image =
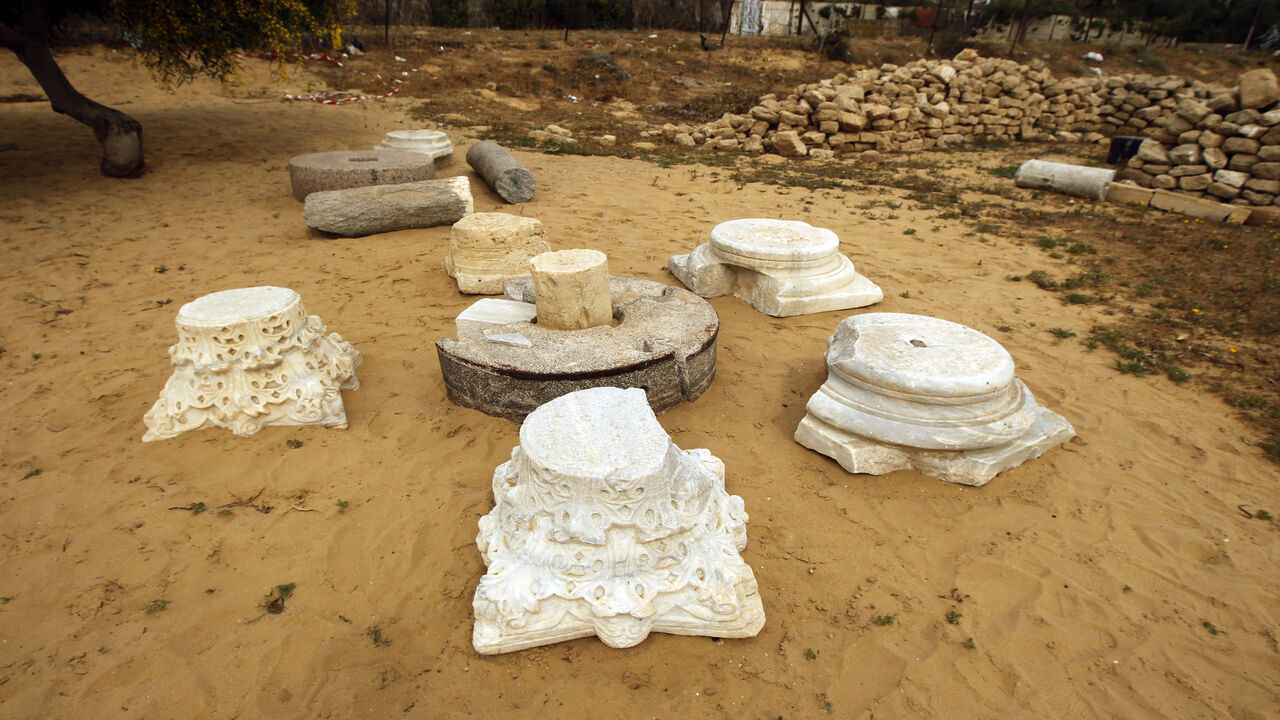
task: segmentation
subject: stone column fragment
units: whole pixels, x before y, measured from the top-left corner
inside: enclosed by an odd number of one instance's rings
[[[187,431],[209,426],[224,427],[243,437],[269,425],[316,425],[345,428],[347,421],[340,391],[360,386],[354,373],[363,357],[336,333],[324,334],[325,326],[318,317],[307,314],[298,295],[289,288],[255,287],[210,293],[183,306],[176,319],[179,341],[168,350],[175,368],[156,402],[143,418],[148,429],[143,441],[171,438]]]
[[[1030,390],[1015,376],[1013,359],[995,340],[965,326],[932,317],[895,313],[870,313],[844,319],[827,343],[828,379],[807,403],[807,412],[793,436],[798,443],[836,459],[848,472],[878,474],[908,469],[960,484],[982,486],[998,473],[1036,457],[1075,436],[1074,430],[1063,417],[1037,404]]]
[[[501,294],[503,280],[529,274],[529,258],[551,250],[542,224],[538,219],[502,213],[473,213],[456,222],[451,229],[448,254],[445,261],[446,272],[456,279],[460,291],[469,294]]]
[[[475,210],[468,178],[460,176],[417,182],[311,193],[306,199],[302,218],[310,228],[348,237],[357,237],[380,233],[453,224]]]
[[[497,468],[492,479],[495,508],[480,520],[477,543],[487,568],[474,596],[473,646],[480,654],[497,654],[594,635],[613,648],[631,647],[641,642],[652,632],[732,638],[755,636],[766,619],[752,570],[739,555],[746,543],[746,515],[742,499],[725,492],[723,463],[706,450],[682,451],[659,425],[641,390],[600,387],[573,392],[542,405],[525,419],[510,460]]]
[[[514,204],[529,201],[536,190],[536,181],[533,174],[496,142],[486,140],[475,143],[467,150],[466,161],[504,201]]]
[[[453,150],[452,143],[444,132],[426,129],[390,130],[383,141],[373,149],[412,152],[427,155],[432,158],[437,169],[450,165],[453,161]]]
[[[579,330],[611,323],[613,317],[606,255],[600,251],[585,249],[572,249],[539,254],[530,260],[537,310],[538,324],[546,328],[564,330]]]
[[[1015,183],[1017,187],[1048,190],[1074,196],[1099,200],[1105,199],[1108,189],[1116,174],[1115,169],[1090,167],[1030,159],[1020,166],[1015,176]]]

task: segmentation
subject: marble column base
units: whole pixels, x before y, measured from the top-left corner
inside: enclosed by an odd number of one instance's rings
[[[983,486],[999,473],[1033,459],[1074,437],[1075,431],[1063,417],[1044,407],[1038,407],[1031,427],[1022,435],[1007,444],[985,449],[954,451],[923,449],[885,443],[843,430],[811,415],[806,415],[797,428],[794,438],[799,444],[835,459],[846,472],[879,475],[902,470],[910,470],[949,482],[972,486]]]

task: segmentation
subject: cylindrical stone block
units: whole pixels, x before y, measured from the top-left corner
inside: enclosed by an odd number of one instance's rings
[[[309,194],[320,191],[327,191],[377,185],[400,184],[435,178],[435,161],[429,156],[412,152],[387,150],[383,151],[343,151],[315,153],[294,157],[289,164],[292,193],[296,200],[304,201]]]
[[[456,279],[460,290],[465,293],[486,294],[501,294],[503,280],[529,273],[529,258],[551,250],[542,223],[534,218],[498,213],[473,213],[459,220],[452,227],[445,264],[447,273]]]
[[[467,162],[503,200],[509,203],[525,202],[532,198],[536,187],[536,182],[533,174],[503,148],[493,141],[482,141],[476,143],[469,148],[466,155]]]
[[[549,329],[576,330],[612,323],[612,311],[607,256],[600,251],[585,249],[572,249],[539,254],[530,260],[537,312],[538,324]]]
[[[1108,188],[1115,176],[1115,170],[1103,168],[1096,168],[1037,160],[1028,160],[1020,166],[1015,176],[1015,185],[1024,188],[1050,190],[1074,196],[1100,200],[1105,199]]]

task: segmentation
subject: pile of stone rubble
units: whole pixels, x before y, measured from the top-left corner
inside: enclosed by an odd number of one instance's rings
[[[1137,135],[1152,138],[1121,176],[1145,187],[1174,189],[1242,204],[1271,205],[1280,193],[1280,81],[1268,69],[1241,74],[1238,86],[1211,85],[1178,77],[1126,74],[1107,77],[1056,78],[1039,59],[1024,64],[1005,59],[984,58],[967,49],[951,60],[917,60],[901,66],[888,64],[798,86],[788,96],[765,95],[744,115],[729,114],[702,126],[668,124],[643,134],[691,147],[823,158],[851,152],[906,152],[959,146],[978,141],[1011,140],[1103,142],[1110,135]]]

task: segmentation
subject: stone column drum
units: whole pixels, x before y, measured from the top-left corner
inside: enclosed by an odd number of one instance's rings
[[[882,289],[855,271],[852,261],[838,252],[839,240],[834,232],[802,222],[767,219],[740,219],[719,224],[711,231],[711,241],[698,247],[690,254],[670,257],[668,270],[689,289],[704,297],[732,294],[765,314],[780,317],[867,306],[883,299]]]
[[[430,157],[419,153],[388,150],[384,151],[341,151],[306,154],[292,158],[288,166],[293,197],[303,202],[311,193],[377,185],[401,184],[435,178],[435,163]]]
[[[613,317],[607,258],[603,252],[587,249],[574,249],[544,253],[534,257],[530,261],[539,326],[561,330],[580,330],[611,323]]]
[[[733,638],[756,636],[766,619],[752,570],[739,555],[746,543],[746,515],[742,499],[725,492],[723,463],[706,450],[680,450],[658,423],[641,390],[603,387],[577,391],[544,404],[525,419],[510,460],[497,468],[493,476],[494,509],[480,520],[477,544],[488,569],[474,593],[473,647],[481,654],[497,654],[594,635],[614,648],[635,646],[653,632]]]
[[[810,399],[794,440],[834,459],[848,472],[882,474],[907,468],[954,483],[982,486],[998,473],[1036,457],[1075,436],[1074,430],[1063,417],[1037,404],[1030,390],[1014,375],[1014,361],[998,343],[973,329],[937,318],[899,313],[869,313],[844,319],[827,343],[828,380]]]
[[[529,259],[551,250],[542,224],[538,219],[502,213],[473,213],[457,221],[452,227],[449,242],[449,251],[444,263],[447,273],[456,279],[459,291],[470,294],[501,294],[503,280],[529,274]]]
[[[144,418],[147,429],[143,441],[172,438],[186,431],[208,426],[227,427],[240,436],[249,436],[267,425],[316,425],[345,428],[347,421],[340,391],[359,388],[355,372],[363,357],[336,333],[324,334],[325,326],[317,316],[308,316],[297,293],[289,289],[269,286],[222,291],[203,296],[181,307],[176,322],[179,340],[169,351],[175,369],[157,401]]]

